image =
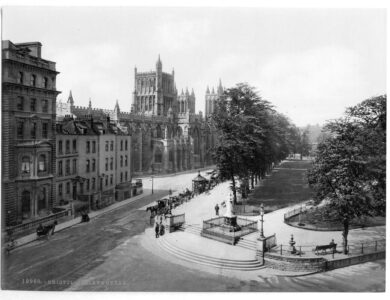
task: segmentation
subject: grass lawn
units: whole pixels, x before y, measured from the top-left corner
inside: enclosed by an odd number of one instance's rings
[[[246,203],[250,205],[259,205],[263,202],[266,212],[273,211],[290,205],[310,200],[312,197],[312,192],[308,185],[306,175],[307,171],[311,166],[311,161],[307,160],[291,160],[283,163],[274,170],[271,176],[267,177],[250,195]]]
[[[343,230],[343,225],[337,218],[336,213],[328,213],[325,211],[325,207],[313,207],[313,208],[301,214],[301,223],[306,224],[301,228],[305,228],[317,230]],[[385,225],[386,221],[385,217],[365,217],[361,218],[357,218],[352,221],[350,225],[350,229],[375,226],[380,226]],[[290,218],[288,222],[290,225],[300,227],[298,226],[299,220],[299,214]]]

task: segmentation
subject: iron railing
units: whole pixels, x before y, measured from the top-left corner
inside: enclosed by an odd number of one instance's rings
[[[57,220],[58,219],[69,215],[71,210],[72,209],[67,209],[63,211],[58,213],[52,214],[42,218],[38,219],[25,223],[20,224],[13,226],[7,227],[6,230],[7,232],[11,232],[12,234],[26,230],[30,229],[35,227],[41,223],[45,223],[51,221]]]

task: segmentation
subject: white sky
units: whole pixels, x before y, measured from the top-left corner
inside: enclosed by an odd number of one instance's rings
[[[207,85],[216,87],[220,77],[225,88],[240,82],[247,82],[258,89],[263,97],[272,102],[280,112],[284,113],[299,126],[322,123],[326,120],[341,116],[346,106],[351,106],[369,97],[386,93],[386,9],[348,9],[214,8],[180,8],[80,7],[5,7],[3,11],[3,38],[14,42],[41,41],[43,58],[57,62],[58,75],[57,88],[63,92],[57,99],[66,100],[71,89],[77,105],[86,106],[90,97],[94,107],[113,108],[117,98],[122,110],[129,111],[134,79],[134,65],[141,71],[153,70],[159,53],[163,64],[163,71],[170,73],[174,67],[177,87],[179,91],[187,86],[194,89],[196,96],[196,110],[204,110],[204,96]]]

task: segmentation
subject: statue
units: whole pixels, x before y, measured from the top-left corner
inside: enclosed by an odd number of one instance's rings
[[[231,192],[230,195],[229,200],[226,201],[226,212],[224,216],[228,218],[232,218],[235,217],[233,209],[233,204],[232,204],[233,202]]]

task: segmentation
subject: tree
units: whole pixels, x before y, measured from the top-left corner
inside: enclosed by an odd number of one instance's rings
[[[343,239],[344,253],[347,254],[349,226],[352,219],[364,216],[385,215],[385,209],[386,169],[386,95],[366,100],[354,107],[347,109],[345,117],[329,122],[324,129],[329,133],[318,146],[317,155],[312,168],[308,175],[308,180],[315,192],[315,196],[318,201],[328,199],[327,209],[336,213],[339,220],[343,225]]]
[[[254,88],[245,83],[241,83],[225,91],[223,96],[218,103],[217,109],[212,118],[213,125],[217,129],[218,141],[216,146],[213,150],[213,156],[222,177],[231,180],[231,187],[234,198],[234,203],[237,203],[237,184],[236,179],[241,180],[243,188],[247,190],[249,179],[251,179],[252,185],[255,177],[263,176],[265,172],[269,171],[273,163],[278,162],[288,156],[291,147],[288,141],[288,130],[292,127],[288,119],[274,111],[268,101],[264,100],[255,92]]]

